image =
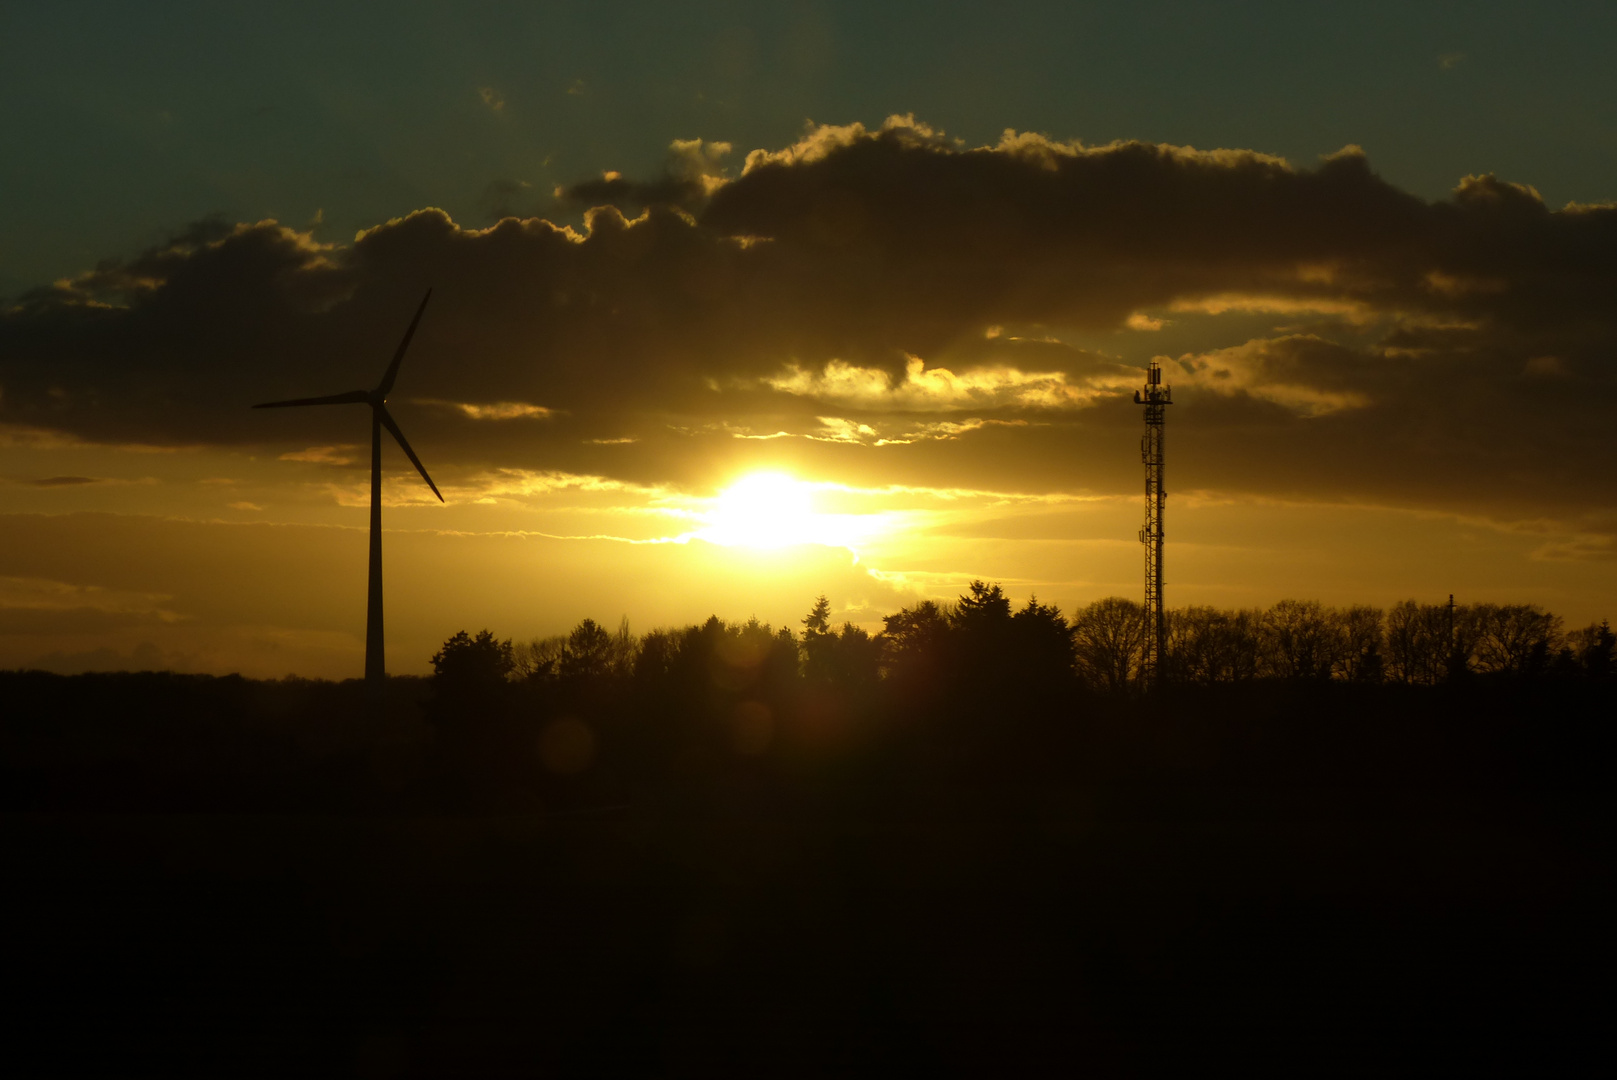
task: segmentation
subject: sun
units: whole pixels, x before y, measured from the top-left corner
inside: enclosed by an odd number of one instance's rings
[[[816,522],[810,485],[786,474],[763,472],[745,476],[720,492],[708,517],[708,526],[699,534],[710,541],[728,546],[775,548],[806,542]]]
[[[707,525],[693,535],[717,544],[762,549],[775,549],[805,544],[852,547],[864,532],[855,516],[820,513],[814,503],[817,486],[784,473],[760,472],[746,475],[721,491],[706,515]]]

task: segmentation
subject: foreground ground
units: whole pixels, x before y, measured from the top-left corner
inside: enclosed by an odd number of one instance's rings
[[[11,1058],[25,1075],[830,1075],[898,1073],[1160,1075],[1207,1071],[1412,1075],[1480,1066],[1492,1071],[1565,1073],[1599,1051],[1610,949],[1612,696],[1608,686],[1487,685],[1424,690],[1270,685],[1164,694],[1150,701],[1008,694],[837,711],[808,699],[777,703],[775,737],[766,749],[736,741],[730,720],[632,698],[482,704],[483,730],[420,683],[398,683],[384,713],[368,713],[358,688],[136,677],[70,680],[8,674],[3,743]],[[588,767],[557,775],[533,749],[558,711],[581,715],[599,742]]]

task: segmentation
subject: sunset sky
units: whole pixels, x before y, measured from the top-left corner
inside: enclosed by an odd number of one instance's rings
[[[368,416],[357,406],[252,412],[251,403],[373,387],[428,286],[434,291],[388,404],[446,498],[440,505],[394,445],[385,446],[388,668],[422,674],[437,644],[462,627],[520,638],[561,633],[584,616],[641,630],[719,615],[797,625],[821,592],[837,618],[867,625],[923,597],[950,599],[979,577],[1072,610],[1102,596],[1142,594],[1140,413],[1131,396],[1155,356],[1174,392],[1168,419],[1167,603],[1262,607],[1288,597],[1348,602],[1537,601],[1578,625],[1617,611],[1617,68],[1612,4],[938,4],[569,4],[3,5],[0,23],[0,665],[358,676],[364,645]]]

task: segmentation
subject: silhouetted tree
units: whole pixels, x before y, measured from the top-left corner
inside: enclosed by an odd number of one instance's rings
[[[1384,672],[1382,649],[1384,615],[1381,609],[1369,606],[1357,605],[1332,612],[1340,623],[1343,648],[1338,673],[1343,678],[1357,682],[1381,682]]]
[[[948,661],[951,614],[948,609],[930,600],[924,601],[883,618],[884,628],[878,638],[884,671],[890,676],[906,679],[925,679],[940,676]]]
[[[513,648],[510,640],[499,641],[485,628],[474,637],[463,630],[451,636],[431,659],[435,683],[442,688],[452,691],[478,690],[496,687],[504,683],[514,667]]]
[[[966,633],[991,637],[1002,633],[1011,618],[1011,604],[999,584],[990,585],[980,580],[974,580],[969,584],[968,593],[959,597],[950,614],[950,622],[953,627]]]
[[[814,683],[835,683],[848,689],[863,688],[874,684],[880,676],[881,645],[866,631],[848,621],[837,631],[832,631],[829,625],[829,602],[822,594],[804,621],[804,632],[801,644],[804,677]]]
[[[1200,605],[1168,612],[1168,645],[1167,672],[1171,678],[1204,684],[1245,681],[1257,677],[1261,664],[1263,612],[1255,610],[1223,610]]]
[[[971,672],[972,677],[966,685],[979,690],[996,689],[1014,677],[1010,670],[1014,647],[1011,632],[1011,604],[1000,585],[974,580],[952,607],[949,619],[953,647],[949,659],[957,676]]]
[[[738,701],[784,698],[797,678],[800,661],[798,646],[789,629],[776,630],[754,618],[740,624],[728,624],[714,615],[701,625],[674,630],[655,630],[641,639],[633,664],[634,678],[642,693],[660,700],[678,702],[698,716],[727,717]]]
[[[880,678],[880,663],[881,649],[873,637],[864,629],[846,621],[835,638],[834,663],[834,678],[851,690],[859,690],[873,685]]]
[[[1352,670],[1348,677],[1354,681],[1364,683],[1379,683],[1383,681],[1385,673],[1384,661],[1377,643],[1372,641],[1365,645],[1354,661]]]
[[[836,639],[830,628],[829,619],[830,608],[828,598],[822,594],[817,599],[809,614],[803,620],[804,629],[801,645],[805,675],[812,680],[825,681],[832,677],[836,666],[834,656]]]
[[[1435,684],[1447,676],[1451,651],[1448,610],[1446,605],[1423,605],[1412,599],[1399,602],[1387,611],[1384,640],[1384,658],[1387,677],[1398,683]]]
[[[1009,639],[1012,650],[1012,666],[1023,678],[1038,681],[1055,680],[1073,676],[1075,667],[1074,631],[1057,606],[1041,604],[1031,596],[1026,606],[1016,611],[1011,617]]]
[[[1582,674],[1591,679],[1604,680],[1611,678],[1617,669],[1614,665],[1614,653],[1617,649],[1617,637],[1607,621],[1603,620],[1599,624],[1592,623],[1567,635],[1568,645]]]
[[[1462,679],[1472,671],[1487,615],[1482,605],[1439,605],[1439,611],[1448,611],[1448,646],[1445,676],[1451,681]]]
[[[1481,603],[1472,608],[1476,636],[1475,653],[1479,670],[1527,675],[1543,674],[1547,668],[1552,646],[1558,646],[1564,636],[1560,618],[1533,604],[1494,605]]]
[[[555,679],[559,673],[560,660],[567,647],[567,635],[556,635],[546,638],[534,638],[524,642],[518,642],[513,647],[513,676],[523,681],[545,682]]]
[[[569,634],[559,664],[559,674],[566,679],[600,680],[613,673],[615,654],[613,635],[592,619],[584,618]]]
[[[805,629],[805,635],[816,634],[825,634],[830,632],[829,615],[830,607],[827,595],[821,594],[816,600],[814,605],[810,612],[803,621]]]
[[[679,649],[681,632],[657,628],[641,638],[632,674],[637,682],[649,686],[659,684],[671,677]]]
[[[1126,598],[1109,597],[1093,602],[1074,616],[1073,637],[1076,661],[1080,675],[1091,688],[1119,691],[1130,685],[1137,676],[1146,630],[1144,606]]]
[[[1262,626],[1262,658],[1266,672],[1277,679],[1328,679],[1341,662],[1346,648],[1344,628],[1318,601],[1282,600],[1266,611]]]

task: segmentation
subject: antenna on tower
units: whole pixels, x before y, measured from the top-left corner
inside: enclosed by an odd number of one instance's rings
[[[1165,491],[1163,484],[1165,459],[1164,427],[1165,407],[1171,404],[1171,389],[1163,384],[1160,365],[1155,358],[1150,363],[1145,386],[1135,393],[1135,403],[1145,405],[1145,431],[1141,443],[1142,460],[1145,466],[1145,523],[1139,534],[1145,549],[1145,607],[1147,623],[1141,666],[1142,679],[1147,686],[1157,685],[1162,679],[1166,653],[1167,633],[1163,603],[1163,562]]]

